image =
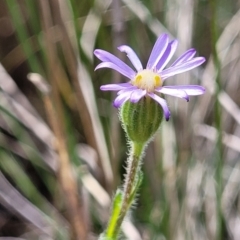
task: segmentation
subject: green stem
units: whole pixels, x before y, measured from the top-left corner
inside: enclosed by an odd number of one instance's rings
[[[112,213],[111,214],[110,219],[106,233],[106,235],[109,237],[106,239],[112,239],[112,237],[116,227],[116,224],[118,220],[121,210],[121,208],[123,197],[122,191],[118,189],[113,201]],[[105,240],[105,238],[103,239]]]
[[[132,151],[129,158],[128,162],[126,179],[123,188],[123,195],[119,211],[118,210],[115,206],[117,201],[118,204],[120,202],[115,200],[118,196],[117,193],[114,201],[113,208],[110,220],[108,227],[106,231],[106,237],[105,239],[113,240],[117,239],[120,229],[122,223],[135,197],[138,188],[141,182],[142,178],[141,170],[140,168],[143,152],[145,145],[146,144],[133,142],[132,145]]]

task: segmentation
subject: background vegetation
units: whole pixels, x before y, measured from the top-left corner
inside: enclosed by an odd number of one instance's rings
[[[198,84],[206,87],[206,95],[192,98],[189,103],[177,98],[166,97],[172,114],[169,122],[163,122],[161,129],[147,151],[143,166],[144,179],[135,208],[123,226],[123,239],[143,240],[207,240],[240,239],[240,108],[240,83],[239,79],[240,39],[240,2],[223,0],[141,0],[93,0],[89,1],[67,0],[0,0],[0,235],[2,240],[6,237],[25,239],[97,239],[98,234],[102,232],[108,219],[111,198],[125,171],[124,162],[127,156],[126,140],[119,123],[117,110],[113,108],[111,102],[115,95],[99,90],[100,85],[112,82],[122,82],[126,80],[117,73],[110,70],[93,71],[98,62],[93,55],[93,49],[100,48],[112,52],[125,61],[125,56],[117,51],[116,47],[122,44],[128,44],[135,50],[145,65],[156,38],[165,31],[179,40],[179,45],[175,58],[191,47],[196,48],[200,56],[205,56],[207,60],[204,66],[185,74],[181,74],[168,80],[165,84]]]

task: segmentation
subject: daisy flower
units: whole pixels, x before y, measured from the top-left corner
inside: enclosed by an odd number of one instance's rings
[[[158,94],[165,94],[185,99],[187,101],[189,101],[189,96],[194,95],[200,95],[205,92],[205,88],[198,85],[187,85],[167,86],[163,86],[166,79],[170,77],[190,70],[199,66],[205,61],[205,57],[194,57],[196,53],[196,49],[190,49],[183,54],[167,68],[166,67],[176,50],[178,44],[178,40],[169,41],[169,36],[166,34],[162,34],[157,40],[149,57],[146,68],[143,68],[142,64],[135,52],[128,45],[123,45],[117,48],[122,52],[126,52],[127,56],[136,70],[134,70],[117,57],[106,51],[97,48],[94,52],[95,56],[102,61],[95,69],[96,70],[102,68],[110,68],[117,71],[129,79],[128,83],[111,84],[103,85],[99,88],[104,91],[118,91],[118,95],[114,101],[113,105],[118,108],[129,99],[133,103],[137,103],[142,97],[149,97],[155,100],[163,109],[164,115],[167,121],[171,115],[165,99],[161,98]]]

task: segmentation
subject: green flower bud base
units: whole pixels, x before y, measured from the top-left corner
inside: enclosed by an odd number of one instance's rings
[[[129,101],[125,102],[120,111],[120,116],[122,123],[124,129],[128,137],[131,141],[145,144],[147,142],[151,139],[158,129],[161,123],[163,116],[163,112],[159,104],[155,101],[149,97],[144,97],[137,103],[132,103]]]

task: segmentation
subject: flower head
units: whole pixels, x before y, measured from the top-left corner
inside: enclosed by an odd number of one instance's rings
[[[177,74],[182,73],[195,68],[205,62],[205,57],[194,57],[196,53],[196,49],[190,49],[182,55],[169,67],[165,69],[166,66],[169,62],[176,50],[178,42],[177,40],[169,41],[169,38],[167,34],[162,34],[157,40],[153,48],[145,69],[143,67],[137,55],[129,46],[123,45],[117,48],[122,52],[125,52],[136,70],[134,70],[117,57],[106,51],[98,49],[94,51],[95,56],[102,61],[96,68],[95,70],[102,68],[110,68],[117,71],[129,79],[130,81],[126,83],[114,84],[109,84],[101,86],[100,89],[104,91],[118,91],[118,95],[114,101],[114,106],[119,107],[129,99],[132,103],[136,103],[143,97],[147,96],[153,99],[162,106],[166,120],[168,120],[170,116],[170,112],[167,105],[166,101],[155,93],[160,93],[182,98],[183,98],[189,101],[189,95],[202,95],[205,91],[205,87],[193,85],[163,86],[164,81],[168,78]]]

